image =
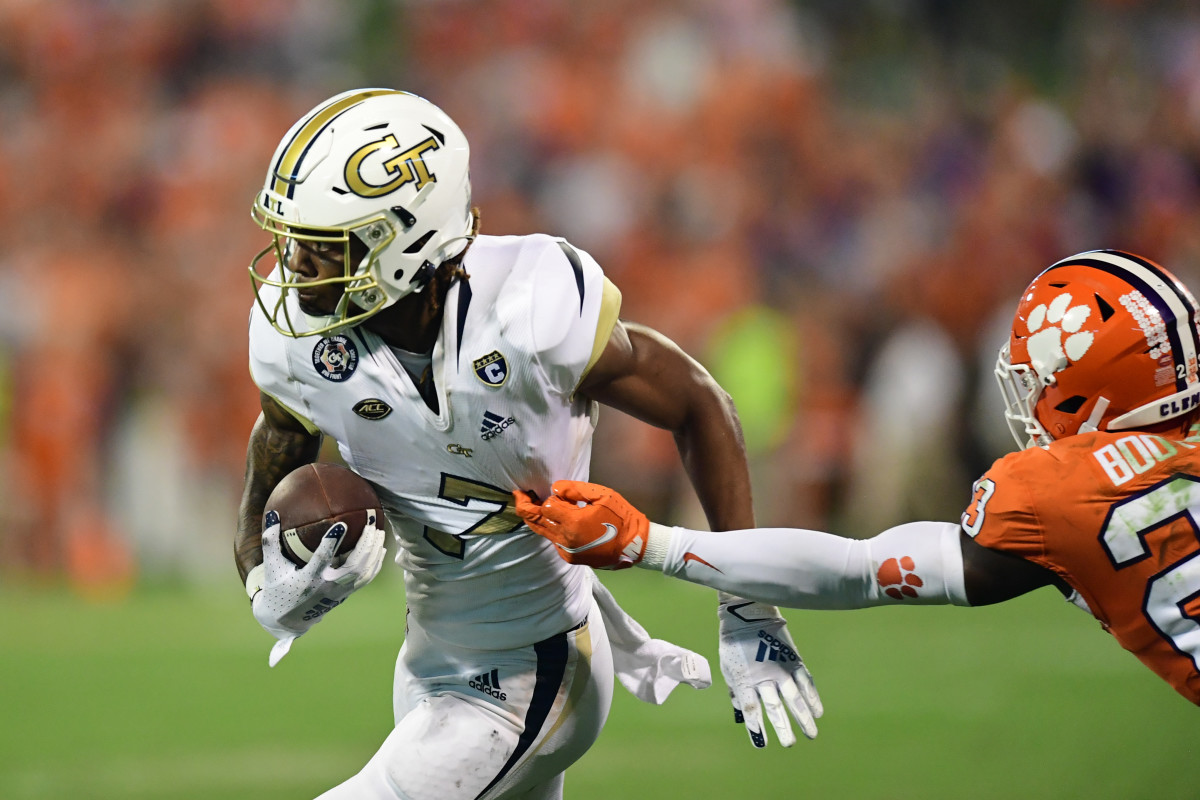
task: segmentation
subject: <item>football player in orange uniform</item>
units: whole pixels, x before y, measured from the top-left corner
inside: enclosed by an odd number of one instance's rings
[[[559,481],[543,504],[519,492],[517,509],[532,528],[553,541],[563,559],[596,567],[643,566],[767,603],[796,608],[854,608],[888,604],[983,605],[1003,601],[1049,584],[1097,619],[1126,648],[1191,702],[1200,704],[1200,310],[1191,292],[1163,267],[1133,254],[1092,250],[1060,261],[1037,276],[1021,297],[1008,342],[1001,348],[995,371],[1007,404],[1006,417],[1022,450],[999,459],[977,482],[960,523],[915,522],[892,528],[868,540],[853,540],[811,530],[767,529],[709,533],[653,524],[612,490],[593,484]]]

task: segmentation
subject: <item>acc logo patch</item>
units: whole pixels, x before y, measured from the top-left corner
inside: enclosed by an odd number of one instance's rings
[[[505,357],[497,350],[471,362],[473,369],[479,379],[489,386],[498,387],[504,384],[508,376],[508,367]]]
[[[357,369],[359,357],[356,346],[346,336],[338,334],[322,338],[315,346],[312,353],[313,366],[324,379],[340,383],[348,379]]]
[[[351,409],[359,416],[368,420],[380,420],[388,416],[394,410],[385,402],[376,398],[370,398],[359,401]]]

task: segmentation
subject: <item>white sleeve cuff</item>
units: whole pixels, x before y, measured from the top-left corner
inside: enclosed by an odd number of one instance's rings
[[[661,571],[666,560],[673,533],[672,528],[650,521],[646,547],[642,558],[636,565],[645,568]]]

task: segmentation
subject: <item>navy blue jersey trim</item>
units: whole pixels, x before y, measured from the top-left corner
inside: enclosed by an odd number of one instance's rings
[[[457,368],[461,357],[463,342],[463,335],[465,328],[468,311],[473,295],[468,279],[465,278],[460,281],[460,288],[458,305],[457,310],[457,339],[456,368]]]
[[[580,300],[580,315],[582,316],[585,291],[583,269],[580,257],[576,251],[569,244],[559,239],[558,244],[566,256],[574,273],[574,275]]]
[[[514,751],[500,771],[476,798],[484,796],[519,762],[535,741],[548,717],[565,676],[568,654],[567,633],[563,632],[533,645],[537,658],[536,682],[527,712],[523,731],[519,737]]]
[[[377,365],[381,363],[375,349],[370,344],[364,332],[356,326],[347,329],[347,334],[352,338],[357,340],[362,349]]]

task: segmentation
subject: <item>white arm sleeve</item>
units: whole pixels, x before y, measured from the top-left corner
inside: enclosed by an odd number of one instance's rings
[[[958,524],[916,521],[889,529],[868,540],[856,540],[804,529],[766,528],[724,532],[705,532],[652,524],[643,567],[661,566],[663,573],[762,602],[797,609],[849,609],[890,604],[946,604],[967,605]]]

